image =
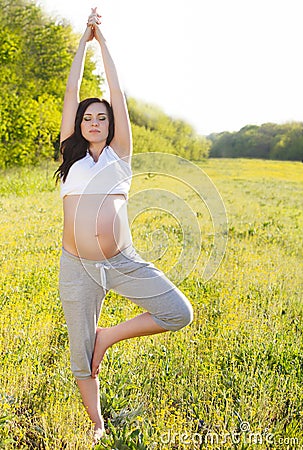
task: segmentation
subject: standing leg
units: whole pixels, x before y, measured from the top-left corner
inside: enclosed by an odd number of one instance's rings
[[[94,424],[94,442],[96,442],[103,436],[104,432],[104,424],[101,412],[100,402],[99,387],[99,382],[98,378],[91,378],[83,380],[77,379],[78,388],[79,388],[83,403],[86,410],[91,420]]]
[[[104,431],[103,419],[101,413],[99,390],[99,384],[98,380],[91,377],[91,365],[96,336],[97,325],[105,292],[103,288],[95,281],[96,277],[100,276],[100,272],[93,263],[86,261],[86,268],[83,264],[80,259],[70,254],[63,250],[60,263],[60,277],[59,281],[60,289],[60,296],[68,329],[70,350],[71,369],[76,379],[85,408],[90,418],[94,425],[95,435],[95,439],[100,438]]]

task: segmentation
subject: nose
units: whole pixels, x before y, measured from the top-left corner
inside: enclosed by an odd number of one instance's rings
[[[92,118],[91,125],[96,126],[99,124],[98,118]]]

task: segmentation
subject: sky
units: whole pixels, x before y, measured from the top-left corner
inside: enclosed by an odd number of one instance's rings
[[[303,53],[302,0],[155,0],[151,1],[137,0],[37,0],[38,4],[55,17],[62,17],[69,21],[77,32],[83,32],[91,6],[97,6],[102,16],[102,28],[118,70],[124,90],[128,96],[159,106],[168,115],[188,121],[199,134],[207,135],[213,132],[236,131],[248,124],[261,124],[267,122],[284,123],[290,121],[303,121]]]

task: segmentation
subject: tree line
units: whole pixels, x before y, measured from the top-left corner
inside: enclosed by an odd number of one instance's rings
[[[208,136],[211,141],[210,157],[215,157],[236,158],[240,157],[245,158],[253,158],[283,160],[303,161],[303,122],[292,122],[283,124],[266,123],[260,126],[252,125],[247,125],[237,132],[229,132],[215,133]]]
[[[45,13],[41,7],[31,0],[0,0],[0,167],[4,168],[13,165],[35,164],[44,159],[59,159],[59,134],[63,101],[66,82],[70,68],[80,37],[74,33],[70,24],[63,20],[56,20]],[[225,132],[202,136],[198,135],[190,124],[180,119],[172,119],[159,108],[132,98],[127,98],[133,132],[134,152],[152,152],[157,151],[176,154],[190,160],[199,160],[209,157],[242,157],[303,160],[303,123],[293,123],[282,125],[266,124],[259,127],[250,125],[235,133]],[[104,88],[104,78],[97,68],[92,47],[87,52],[83,82],[81,88],[81,98],[96,96],[102,96]]]

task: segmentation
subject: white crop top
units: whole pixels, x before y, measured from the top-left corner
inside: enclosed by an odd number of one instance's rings
[[[67,195],[96,194],[122,194],[127,198],[131,183],[132,171],[129,163],[118,156],[110,146],[105,146],[96,163],[88,151],[85,157],[75,162],[71,167],[64,183],[61,179],[61,198]]]

